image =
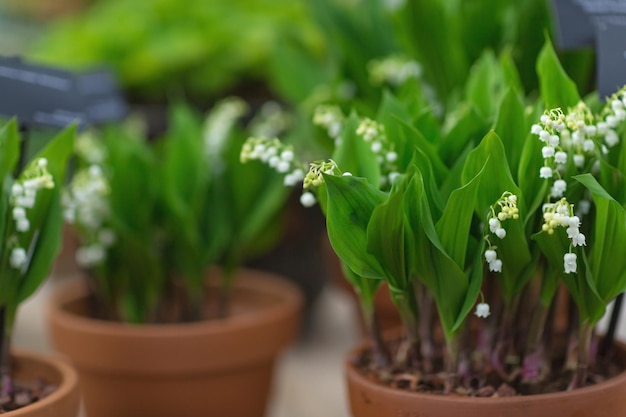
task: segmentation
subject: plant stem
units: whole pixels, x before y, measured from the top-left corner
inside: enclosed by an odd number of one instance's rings
[[[586,320],[581,323],[579,330],[578,355],[578,361],[574,377],[569,387],[569,389],[579,388],[585,386],[588,373],[589,354],[593,332],[593,326]]]
[[[395,291],[389,285],[393,302],[397,306],[400,317],[404,325],[407,336],[405,346],[401,346],[395,360],[400,365],[409,366],[417,369],[419,365],[419,333],[417,303],[414,294],[413,286],[409,285],[406,292]]]
[[[365,300],[359,296],[360,302],[360,306],[366,329],[367,336],[372,342],[372,361],[375,367],[379,369],[388,367],[390,363],[389,354],[385,346],[379,326],[374,313],[374,307],[371,300]]]
[[[458,369],[459,365],[460,341],[459,332],[457,332],[447,338],[446,342],[447,350],[447,354],[445,360],[445,367],[446,379],[444,387],[444,394],[450,394],[458,387],[459,379]]]
[[[523,365],[523,376],[524,382],[532,383],[536,383],[542,380],[547,374],[547,366],[546,359],[544,355],[545,352],[543,340],[543,336],[546,322],[551,307],[540,301],[535,308],[531,319]]]
[[[496,371],[502,374],[506,374],[506,366],[510,361],[510,357],[514,356],[513,347],[513,330],[515,327],[514,320],[515,312],[519,304],[520,298],[518,293],[509,304],[505,304],[502,318],[497,335],[498,336],[491,358],[491,364]]]
[[[427,374],[433,372],[434,366],[433,362],[434,354],[433,330],[434,300],[432,294],[428,292],[424,284],[418,281],[415,286],[417,303],[421,308],[420,311],[418,332],[420,344],[420,351],[424,370]]]

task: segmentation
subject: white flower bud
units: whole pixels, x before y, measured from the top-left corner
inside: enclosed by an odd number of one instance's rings
[[[502,228],[498,228],[495,233],[498,238],[503,239],[506,237],[506,230]]]
[[[576,273],[577,269],[577,257],[575,253],[566,253],[564,256],[564,272],[567,273]]]
[[[554,156],[555,160],[556,163],[561,164],[565,164],[567,161],[567,155],[566,153],[562,151],[557,151]]]
[[[316,204],[316,199],[314,195],[310,192],[306,192],[301,195],[300,199],[300,203],[305,207],[311,207]]]
[[[552,168],[548,167],[542,167],[540,170],[540,177],[543,178],[548,179],[552,178],[553,174]]]
[[[489,249],[487,250],[486,250],[484,255],[487,263],[491,263],[497,259],[497,254],[495,250]]]
[[[549,158],[554,156],[555,154],[555,150],[553,147],[549,146],[545,146],[542,148],[542,152],[543,158]]]
[[[26,252],[23,248],[17,247],[12,250],[10,255],[9,262],[12,267],[16,269],[21,269],[27,261],[27,256]]]
[[[489,268],[491,272],[502,272],[502,261],[499,259],[497,259],[489,263]]]
[[[479,303],[476,307],[475,315],[481,318],[485,318],[489,316],[490,314],[490,308],[489,304],[485,303]]]
[[[582,168],[583,167],[585,162],[585,158],[584,155],[576,154],[573,158],[575,166],[578,168]]]

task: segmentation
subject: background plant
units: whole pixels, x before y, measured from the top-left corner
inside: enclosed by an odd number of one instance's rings
[[[244,138],[237,121],[248,111],[244,102],[231,98],[217,105],[204,121],[187,106],[180,104],[173,107],[168,132],[154,143],[148,143],[141,133],[133,129],[110,128],[98,133],[99,138],[84,135],[77,140],[77,153],[80,159],[79,169],[66,194],[66,218],[75,225],[82,241],[76,259],[86,268],[99,305],[97,315],[134,322],[196,320],[206,315],[205,280],[208,266],[219,264],[223,266],[220,302],[213,314],[226,315],[228,311],[228,297],[234,270],[245,258],[268,248],[279,235],[278,216],[287,194],[279,177],[263,166],[239,167],[239,150]]]
[[[26,147],[18,132],[18,122],[14,118],[0,127],[0,176],[2,180],[2,188],[0,201],[0,233],[2,240],[0,248],[0,320],[2,343],[0,347],[0,388],[2,397],[14,394],[11,374],[12,366],[10,356],[11,339],[17,309],[22,302],[33,294],[47,276],[53,261],[60,249],[62,224],[61,189],[65,178],[67,163],[73,148],[74,128],[69,128],[56,136],[30,158],[26,154]]]

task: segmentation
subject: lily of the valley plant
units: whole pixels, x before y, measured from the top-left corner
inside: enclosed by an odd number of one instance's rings
[[[65,219],[75,227],[80,243],[75,256],[79,266],[86,270],[86,277],[93,295],[95,317],[132,322],[169,322],[192,321],[228,314],[229,298],[234,271],[245,259],[271,245],[277,235],[274,223],[287,194],[280,177],[264,166],[239,167],[239,151],[244,138],[237,123],[247,111],[245,102],[232,98],[218,103],[204,120],[187,107],[180,105],[173,107],[168,132],[151,144],[132,124],[125,129],[118,127],[79,136],[77,140],[77,171],[64,196]],[[220,291],[218,306],[209,307],[206,285],[207,270],[213,265],[222,265]],[[268,127],[264,120],[255,118],[248,127],[265,131]],[[276,119],[278,113],[274,110],[269,117]]]
[[[0,348],[0,396],[4,399],[12,399],[14,385],[11,376],[12,366],[10,352],[15,318],[19,305],[35,292],[47,276],[61,245],[61,231],[63,222],[61,204],[61,190],[65,177],[67,162],[73,148],[74,128],[69,128],[54,138],[30,160],[23,153],[27,147],[21,144],[16,120],[12,120],[0,127],[0,177],[2,181],[2,188],[0,192],[0,235],[2,239],[0,245],[0,323],[2,342]]]
[[[551,46],[547,43],[536,62],[541,86],[541,100],[528,104],[522,95],[512,63],[485,55],[474,67],[460,105],[439,120],[415,92],[409,80],[395,96],[386,93],[375,117],[345,116],[337,108],[325,107],[317,119],[338,134],[333,159],[311,163],[304,177],[303,205],[319,203],[326,216],[329,239],[359,297],[372,341],[372,351],[367,362],[385,380],[401,379],[413,389],[483,395],[496,374],[500,385],[512,385],[516,393],[532,393],[584,386],[598,359],[592,346],[595,326],[603,316],[607,305],[626,288],[626,237],[626,145],[626,95],[622,89],[604,103],[582,103],[576,89],[562,69]],[[385,281],[404,324],[405,338],[398,344],[388,344],[382,337],[374,319],[373,297],[381,282]],[[262,159],[272,164],[276,146],[252,138],[243,152],[244,159]],[[557,293],[565,288],[575,307],[565,319],[557,317]],[[300,170],[293,170],[285,183],[289,183]],[[564,384],[547,387],[556,380],[565,380]],[[562,337],[553,336],[556,328]]]

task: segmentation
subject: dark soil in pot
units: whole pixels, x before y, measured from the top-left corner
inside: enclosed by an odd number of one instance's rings
[[[587,386],[569,391],[563,389],[570,382],[571,374],[556,372],[537,390],[543,393],[530,395],[527,387],[514,381],[503,381],[487,374],[483,380],[473,386],[464,387],[448,395],[442,395],[444,378],[443,374],[418,375],[405,369],[393,369],[389,371],[372,370],[368,344],[363,344],[351,352],[345,364],[349,399],[353,417],[401,416],[406,417],[450,417],[460,415],[474,417],[623,417],[626,392],[626,344],[615,344],[613,357],[608,365],[599,365],[590,370]]]

